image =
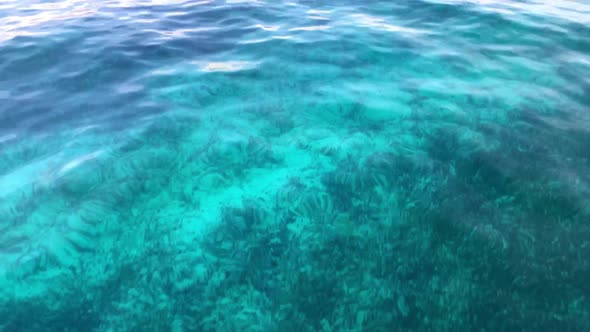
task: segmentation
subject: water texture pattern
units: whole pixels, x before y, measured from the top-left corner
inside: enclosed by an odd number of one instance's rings
[[[5,1],[0,2],[0,331],[518,331],[590,331],[590,5],[581,1],[181,1]]]

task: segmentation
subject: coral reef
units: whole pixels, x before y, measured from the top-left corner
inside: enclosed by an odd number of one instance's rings
[[[163,106],[159,113],[140,116],[126,130],[88,128],[0,140],[0,331],[560,331],[590,331],[590,223],[590,135],[587,128],[573,125],[568,116],[586,117],[587,98],[562,88],[572,71],[538,64],[527,69],[505,57],[502,50],[479,47],[472,35],[442,29],[448,40],[434,34],[428,37],[470,53],[481,63],[475,67],[433,44],[434,51],[421,53],[425,37],[404,38],[404,31],[381,42],[385,20],[364,18],[356,38],[318,39],[308,43],[278,40],[270,58],[261,43],[245,44],[234,54],[266,59],[241,70],[225,71],[218,65],[203,71],[194,61],[163,64],[156,75],[137,78],[148,91],[141,101]],[[427,13],[466,19],[472,12],[441,4],[421,3]],[[486,13],[481,29],[493,29],[508,22]],[[419,24],[430,24],[431,18],[415,11],[403,12]],[[516,23],[499,29],[512,36],[523,28]],[[567,97],[551,99],[535,91],[545,89]],[[347,23],[333,17],[335,29],[350,29]],[[529,46],[536,57],[543,47]],[[363,19],[343,11],[346,19]],[[293,34],[315,31],[293,30]]]

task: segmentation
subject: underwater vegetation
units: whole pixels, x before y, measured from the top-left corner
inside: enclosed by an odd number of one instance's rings
[[[81,126],[61,122],[38,129],[32,106],[23,106],[23,119],[0,112],[1,128],[7,123],[33,123],[14,136],[0,131],[0,331],[518,331],[590,331],[590,141],[588,105],[590,62],[582,53],[590,48],[590,30],[581,24],[548,19],[545,27],[529,22],[537,16],[513,18],[471,6],[424,2],[391,4],[372,0],[365,5],[327,6],[313,0],[288,4],[185,4],[161,20],[179,29],[178,33],[126,26],[133,38],[105,44],[114,55],[87,70],[58,77],[69,94],[81,89],[109,100],[110,110],[90,118],[98,123]],[[28,60],[42,69],[59,60],[57,45]],[[129,8],[138,25],[159,20]],[[64,39],[93,41],[82,33]],[[0,101],[18,102],[2,96],[4,82],[0,77]],[[193,31],[195,21],[213,25]],[[55,108],[68,104],[55,96]],[[5,55],[19,48],[9,43]],[[109,85],[123,79],[125,88]],[[13,71],[0,65],[0,74]]]
[[[460,127],[417,128],[419,139],[405,144],[381,139],[389,128],[373,128],[359,135],[358,122],[339,129],[348,133],[338,140],[333,129],[307,134],[294,115],[292,128],[271,138],[256,136],[259,128],[235,127],[220,120],[221,129],[203,128],[199,119],[171,115],[147,126],[119,147],[96,157],[92,164],[67,173],[48,184],[36,184],[11,200],[3,200],[3,231],[0,243],[4,266],[1,310],[3,330],[68,330],[73,324],[86,330],[327,331],[450,330],[544,330],[558,328],[584,330],[590,327],[587,279],[590,275],[590,263],[584,254],[590,233],[587,199],[590,142],[582,131],[577,140],[563,130],[537,126],[534,139],[512,134],[516,125],[477,129],[475,135]],[[525,133],[531,121],[524,110],[510,117]],[[541,142],[558,142],[569,159],[557,158],[553,147]],[[264,175],[283,168],[290,170],[266,181]],[[32,238],[27,226],[43,230],[39,238]],[[273,126],[273,121],[262,121],[256,126]],[[33,314],[40,325],[30,325]],[[569,166],[577,171],[562,174]]]

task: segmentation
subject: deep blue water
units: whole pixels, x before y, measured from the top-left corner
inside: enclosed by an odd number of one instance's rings
[[[582,0],[534,1],[247,1],[24,1],[0,0],[0,331],[590,331],[590,3]]]

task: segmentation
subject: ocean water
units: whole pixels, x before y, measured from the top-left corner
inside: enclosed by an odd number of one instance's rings
[[[359,1],[184,1],[82,0],[24,1],[0,0],[0,331],[497,331],[590,331],[590,3],[583,0]]]

